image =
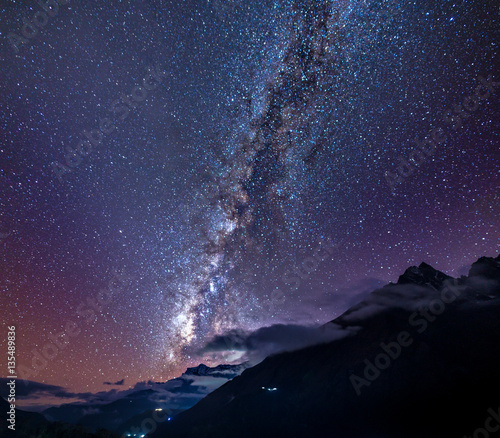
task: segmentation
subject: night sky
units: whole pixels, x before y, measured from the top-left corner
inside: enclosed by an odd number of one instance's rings
[[[329,322],[380,284],[395,281],[407,267],[423,261],[451,275],[461,275],[479,257],[499,254],[500,133],[499,10],[491,1],[373,1],[224,0],[67,2],[43,14],[38,2],[0,1],[0,283],[3,323],[17,326],[17,361],[28,379],[81,391],[103,391],[105,382],[125,381],[125,387],[146,380],[164,381],[201,362],[212,365],[243,360],[239,351],[200,353],[210,340],[233,329],[249,331],[279,323],[310,325]],[[33,370],[33,358],[70,326],[72,335],[45,365]]]

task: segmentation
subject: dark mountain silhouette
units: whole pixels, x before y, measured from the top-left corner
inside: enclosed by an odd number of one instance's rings
[[[30,432],[37,427],[47,424],[49,423],[41,414],[32,412],[24,411],[16,408],[16,416],[15,431],[9,430],[7,426],[11,423],[6,423],[7,413],[10,409],[10,404],[4,399],[0,397],[0,411],[2,414],[2,421],[0,424],[0,437],[13,437],[26,438],[30,436]]]
[[[79,424],[91,430],[96,430],[101,427],[110,430],[114,430],[119,427],[124,420],[134,416],[146,410],[153,409],[158,405],[149,398],[155,392],[151,390],[144,390],[130,395],[110,403],[103,405],[94,405],[78,409],[80,416],[75,419],[73,417],[71,422],[75,424]],[[43,412],[50,418],[54,418],[54,411],[61,408],[51,408]],[[63,421],[64,417],[64,413],[67,409],[63,408],[57,413],[59,421]],[[82,413],[89,412],[81,416]],[[71,406],[66,407],[71,409]],[[69,421],[69,419],[64,420]]]
[[[115,431],[120,437],[124,438],[130,436],[136,436],[144,434],[146,432],[137,433],[144,428],[151,431],[155,429],[157,424],[168,420],[168,418],[176,413],[175,411],[167,410],[158,413],[153,410],[143,411],[142,413],[131,418],[121,424]]]
[[[431,266],[425,263],[421,263],[418,267],[411,267],[406,270],[404,274],[399,277],[397,284],[414,284],[424,286],[430,286],[439,289],[442,287],[445,280],[449,280],[451,277],[435,269]]]
[[[467,277],[454,279],[424,263],[406,270],[399,280],[373,292],[363,301],[332,322],[344,328],[357,328],[357,334],[324,344],[271,356],[205,397],[192,408],[177,415],[171,421],[161,424],[151,436],[155,438],[178,437],[252,438],[257,437],[422,438],[472,436],[476,429],[483,426],[492,411],[500,420],[500,270],[500,256],[495,258],[483,257],[473,264]]]
[[[8,424],[4,419],[0,424],[0,438],[100,438],[120,438],[118,435],[102,428],[94,432],[87,430],[81,426],[77,426],[67,423],[59,422],[54,422],[50,423],[44,416],[38,413],[20,410],[16,408],[16,418],[15,431],[8,429]],[[0,412],[6,414],[10,408],[10,404],[0,396]]]
[[[101,427],[114,431],[124,431],[141,425],[142,420],[151,416],[151,412],[158,408],[168,409],[168,415],[173,415],[191,407],[211,391],[205,385],[209,383],[212,387],[216,388],[239,374],[246,368],[249,364],[229,365],[220,365],[216,367],[209,367],[201,363],[199,366],[187,369],[180,377],[164,382],[147,382],[147,389],[125,391],[124,395],[109,403],[72,403],[50,408],[43,411],[44,416],[52,421],[62,421],[82,426],[90,430],[96,430]]]

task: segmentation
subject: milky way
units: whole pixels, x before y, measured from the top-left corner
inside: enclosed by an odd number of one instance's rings
[[[73,320],[83,331],[33,379],[83,390],[100,390],[104,381],[164,380],[203,360],[208,364],[241,359],[235,351],[203,356],[198,351],[214,337],[233,329],[252,330],[278,323],[318,324],[331,320],[375,286],[395,279],[407,266],[424,261],[449,274],[459,274],[480,255],[493,255],[499,250],[499,134],[498,9],[470,1],[453,4],[382,1],[261,1],[255,2],[113,2],[104,6],[63,3],[42,29],[21,44],[12,34],[23,36],[23,18],[31,18],[41,7],[14,3],[2,7],[2,123],[0,158],[2,279],[0,284],[10,324],[16,323],[25,343],[19,350],[19,362],[30,366],[34,352]],[[116,272],[126,275],[126,285],[104,306],[89,305]],[[412,159],[431,132],[442,132],[446,139]],[[90,147],[85,133],[103,131],[102,139]],[[116,127],[102,130],[103,119],[109,119]],[[88,147],[81,157],[74,151],[80,144]],[[483,83],[477,102],[470,98]]]

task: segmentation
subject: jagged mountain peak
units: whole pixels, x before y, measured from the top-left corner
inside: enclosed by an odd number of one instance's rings
[[[207,374],[207,371],[211,368],[206,365],[202,363],[195,367],[191,367],[187,368],[184,374],[187,375],[193,375],[202,376]]]
[[[485,278],[492,279],[498,278],[500,275],[500,254],[496,258],[490,257],[480,257],[477,261],[473,263],[469,271],[469,277],[476,277],[480,276]]]
[[[230,375],[234,375],[235,376],[241,373],[241,371],[248,367],[250,365],[247,363],[238,364],[234,365],[226,364],[221,364],[214,367],[210,367],[202,363],[195,367],[189,367],[183,375],[186,376],[201,376],[222,377],[226,377]]]
[[[424,286],[429,285],[439,290],[443,285],[444,281],[453,278],[427,264],[428,263],[423,262],[418,266],[412,266],[406,269],[406,271],[399,278],[397,284],[414,284]]]

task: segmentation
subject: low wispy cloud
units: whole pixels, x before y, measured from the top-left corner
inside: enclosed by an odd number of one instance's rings
[[[31,381],[27,381],[27,385],[16,385],[16,396],[20,398],[29,397],[33,397],[37,396],[41,394],[51,394],[61,398],[74,398],[78,394],[71,392],[67,391],[66,389],[60,386],[52,385]],[[5,384],[10,380],[5,378],[0,378],[0,396],[7,397],[8,392],[9,388]]]
[[[92,401],[96,398],[96,394],[88,393],[77,393],[69,391],[64,387],[31,381],[25,381],[26,384],[20,384],[16,385],[16,404],[22,408],[27,410],[40,411],[54,405],[59,405],[63,403],[83,403]],[[0,397],[7,398],[8,387],[6,385],[8,379],[0,378]]]
[[[138,382],[131,388],[119,390],[115,388],[95,393],[78,393],[72,392],[63,387],[31,381],[27,381],[26,385],[16,385],[16,404],[22,409],[31,411],[42,412],[50,408],[62,406],[62,410],[58,412],[51,409],[44,414],[51,420],[59,420],[70,421],[84,416],[99,415],[108,415],[109,406],[118,400],[129,400],[137,410],[137,414],[150,409],[159,408],[167,408],[176,411],[187,409],[192,406],[202,398],[222,385],[236,375],[234,371],[222,370],[212,375],[202,375],[184,374],[177,378],[164,382],[144,381]],[[0,397],[7,398],[9,388],[6,384],[8,380],[1,378],[0,383]],[[123,387],[124,379],[114,382],[104,382],[105,385]],[[68,412],[71,412],[71,418],[68,418]]]
[[[231,330],[221,335],[217,335],[211,340],[197,353],[201,356],[210,356],[212,360],[218,354],[223,355],[233,351],[240,351],[239,360],[246,360],[253,364],[257,363],[269,355],[287,351],[292,351],[314,345],[333,341],[354,334],[357,329],[353,328],[346,329],[334,323],[328,323],[322,327],[278,324],[267,327],[263,327],[253,332],[246,332],[238,330]]]
[[[124,384],[125,379],[122,379],[116,382],[103,382],[104,385],[117,386],[123,386]]]

